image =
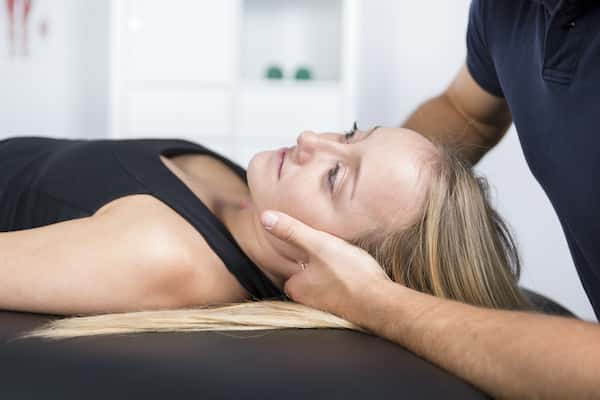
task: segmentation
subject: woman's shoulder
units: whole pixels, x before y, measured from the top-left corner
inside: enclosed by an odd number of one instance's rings
[[[136,232],[143,239],[152,239],[164,254],[166,260],[179,261],[188,258],[190,249],[198,245],[198,238],[202,238],[201,234],[183,217],[166,203],[151,194],[133,194],[120,197],[105,204],[94,213],[94,217],[111,216],[118,224],[120,229]]]
[[[112,216],[120,223],[120,229],[128,229],[151,247],[157,261],[163,263],[167,268],[172,267],[180,274],[185,275],[185,279],[181,279],[182,285],[175,288],[184,303],[191,306],[244,300],[250,296],[230,273],[223,262],[200,233],[172,208],[154,196],[145,194],[123,196],[106,204],[93,215],[98,216]]]
[[[154,196],[147,194],[132,194],[117,198],[103,205],[93,214],[93,218],[110,218],[115,221],[115,229],[131,233],[145,243],[155,243],[154,252],[166,261],[178,261],[177,257],[185,257],[185,242],[174,240],[181,237],[184,230],[184,219],[166,204]]]

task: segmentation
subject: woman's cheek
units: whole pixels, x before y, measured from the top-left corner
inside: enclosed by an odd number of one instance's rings
[[[327,213],[326,207],[318,199],[295,199],[295,201],[289,203],[289,208],[288,213],[304,223],[316,228],[327,226],[331,222]]]
[[[301,218],[306,217],[306,210],[305,197],[303,194],[299,193],[292,187],[288,187],[282,191],[276,200],[277,208],[281,210],[295,218]]]

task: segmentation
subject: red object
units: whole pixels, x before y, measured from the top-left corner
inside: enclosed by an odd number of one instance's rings
[[[26,25],[26,21],[29,15],[31,8],[32,4],[32,0],[23,0],[23,23],[24,27]]]
[[[29,17],[32,5],[32,0],[22,0],[23,4],[22,27],[23,51],[23,55],[27,56],[29,52],[28,18]]]
[[[6,0],[7,9],[8,13],[9,20],[11,23],[12,24],[14,20],[14,16],[15,0]]]
[[[28,55],[29,41],[29,30],[28,23],[33,3],[33,0],[6,0],[6,7],[8,16],[9,30],[10,54],[15,56],[16,52],[17,38],[17,24],[20,24],[19,29],[22,41],[22,52],[24,56]]]
[[[14,16],[15,4],[15,0],[6,0],[6,4],[9,24],[9,43],[11,55],[15,54],[14,53],[15,43],[15,20]]]

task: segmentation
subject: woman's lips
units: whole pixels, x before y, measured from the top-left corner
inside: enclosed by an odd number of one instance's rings
[[[287,148],[283,148],[278,152],[280,161],[279,163],[278,174],[278,179],[280,179],[283,165],[286,154],[286,152]]]

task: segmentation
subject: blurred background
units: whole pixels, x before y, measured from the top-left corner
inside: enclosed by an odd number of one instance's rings
[[[236,161],[244,167],[255,152],[294,144],[300,130],[335,131],[348,130],[355,119],[363,130],[374,125],[399,126],[421,102],[443,91],[466,58],[465,39],[469,0],[431,0],[424,2],[383,0],[61,0],[4,0],[0,14],[0,139],[12,136],[44,136],[78,138],[176,137],[196,141]],[[522,285],[555,299],[586,320],[597,321],[578,278],[555,212],[525,163],[516,133],[513,127],[499,144],[479,162],[475,169],[490,180],[494,204],[509,223],[516,238],[523,263]]]

